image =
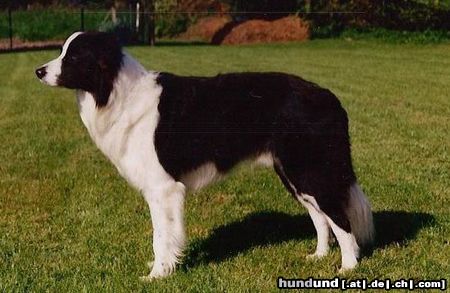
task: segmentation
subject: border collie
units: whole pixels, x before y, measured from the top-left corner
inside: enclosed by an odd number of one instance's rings
[[[297,76],[281,73],[241,73],[221,74],[214,77],[186,77],[163,72],[148,71],[130,56],[123,52],[118,40],[111,34],[95,32],[76,32],[65,41],[59,57],[37,69],[36,74],[43,84],[75,89],[81,118],[95,144],[111,161],[126,180],[142,193],[149,206],[153,228],[153,241],[154,261],[150,263],[151,271],[145,279],[164,277],[172,273],[182,256],[185,240],[185,231],[183,218],[186,189],[195,190],[222,176],[243,160],[256,160],[272,166],[289,192],[308,210],[317,232],[317,247],[311,258],[320,258],[327,254],[332,230],[341,249],[342,261],[341,271],[354,268],[357,264],[360,248],[371,243],[374,234],[371,209],[369,203],[357,182],[351,159],[347,114],[333,93]]]

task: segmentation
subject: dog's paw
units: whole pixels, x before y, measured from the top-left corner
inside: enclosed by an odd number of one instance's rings
[[[168,276],[174,272],[175,268],[175,264],[171,264],[160,262],[154,262],[153,265],[151,272],[149,276],[156,279],[157,278],[162,278]]]
[[[354,262],[350,263],[344,265],[344,263],[339,270],[339,274],[344,274],[351,271],[357,266],[357,262]]]
[[[344,274],[351,271],[353,269],[351,268],[347,268],[341,267],[338,272],[340,274]]]
[[[146,276],[140,277],[140,280],[144,282],[150,282],[156,279],[158,279],[166,277],[173,273],[175,269],[175,264],[169,264],[161,262],[148,262],[147,264],[151,270],[150,274]]]
[[[149,276],[151,275],[145,275],[147,276],[143,276],[139,277],[139,280],[142,282],[150,282],[154,280],[155,279]]]
[[[315,253],[307,255],[306,258],[306,259],[311,260],[316,260],[322,258],[327,255],[327,252],[318,252],[316,251]]]

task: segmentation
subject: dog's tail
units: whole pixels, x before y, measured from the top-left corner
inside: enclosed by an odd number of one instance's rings
[[[349,199],[348,204],[346,209],[346,213],[350,223],[351,229],[354,235],[359,246],[362,247],[369,246],[373,243],[375,234],[374,229],[373,218],[370,203],[358,184],[359,183],[355,183],[349,187]]]

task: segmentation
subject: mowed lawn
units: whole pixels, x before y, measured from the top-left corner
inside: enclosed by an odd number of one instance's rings
[[[145,263],[152,259],[150,218],[148,208],[142,197],[124,181],[91,141],[78,115],[75,97],[72,91],[44,86],[34,77],[34,68],[59,55],[58,51],[0,54],[0,291],[104,291],[211,292],[276,291],[276,278],[336,277],[340,263],[340,251],[335,244],[330,255],[318,261],[306,260],[306,255],[313,252],[316,244],[315,231],[306,210],[294,201],[271,170],[240,166],[226,179],[199,192],[187,195],[186,214],[188,241],[184,262],[173,276],[147,284],[139,281],[139,276],[150,273]],[[127,50],[150,69],[188,75],[214,75],[221,72],[240,71],[281,71],[297,74],[330,89],[339,96],[349,115],[354,165],[361,184],[373,204],[377,238],[373,252],[363,258],[356,270],[340,276],[347,278],[437,279],[450,277],[450,154],[450,45],[399,45],[368,41],[318,40],[300,44],[263,45],[236,47],[185,46],[134,47]]]

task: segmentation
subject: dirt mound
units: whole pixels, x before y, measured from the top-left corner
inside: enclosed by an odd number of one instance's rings
[[[307,40],[310,34],[308,23],[295,16],[288,16],[274,21],[256,20],[250,20],[238,23],[229,23],[216,33],[212,41],[213,44],[225,44],[229,45],[238,44],[266,43],[277,42],[302,41]]]
[[[240,22],[232,21],[230,16],[211,16],[203,18],[193,25],[189,27],[187,31],[179,36],[180,39],[194,41],[206,41],[215,44],[240,44],[263,43],[278,42],[301,41],[308,40],[310,33],[308,23],[295,16],[289,16],[274,21],[258,20],[251,20]]]
[[[227,16],[211,16],[209,17],[205,17],[200,19],[194,24],[189,27],[186,32],[180,35],[180,38],[184,40],[197,41],[204,41],[211,42],[213,36],[227,24],[231,21],[231,17]]]

